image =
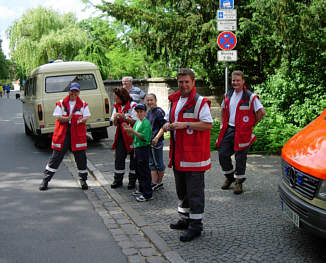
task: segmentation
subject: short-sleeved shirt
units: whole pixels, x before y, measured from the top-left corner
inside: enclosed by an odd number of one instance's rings
[[[241,98],[242,98],[243,90],[240,92],[233,92],[232,97],[231,95],[229,110],[230,111],[229,115],[229,121],[228,125],[235,127],[235,122],[236,108]],[[256,112],[264,106],[262,104],[257,97],[256,99],[255,97],[253,107],[254,105],[254,111]],[[225,108],[225,104],[223,99],[221,106],[223,108]]]
[[[133,102],[130,103],[131,108],[126,112],[123,114],[127,117],[129,117],[134,120],[138,120],[137,115],[136,117],[136,113],[133,106],[134,106],[135,103]],[[114,119],[114,114],[117,112],[115,107],[114,106],[110,120],[113,121]],[[121,108],[122,112],[125,106],[124,104]]]
[[[205,103],[199,113],[199,120],[203,122],[212,123],[213,123],[213,121],[208,103]],[[188,97],[182,98],[181,96],[176,107],[175,114],[175,122],[179,121],[178,120],[178,116],[181,110],[187,101],[188,99]],[[167,114],[165,116],[165,120],[168,121],[169,121],[169,110]]]
[[[133,85],[129,91],[129,93],[132,98],[134,102],[139,103],[140,103],[140,99],[144,99],[146,95],[140,88],[134,86]]]
[[[150,122],[152,127],[152,139],[156,136],[162,127],[166,122],[165,118],[164,120],[165,114],[165,113],[163,109],[159,107],[154,108],[156,109],[151,110],[151,109],[147,112],[146,117]],[[159,139],[157,144],[156,147],[160,147],[163,142],[164,138],[162,135]]]
[[[133,135],[133,142],[134,148],[142,147],[147,146],[151,144],[152,128],[152,127],[148,119],[144,118],[143,121],[139,120],[136,121],[133,127],[133,130],[139,133],[140,133],[143,138],[143,140],[138,137],[139,136]]]
[[[57,105],[53,113],[53,116],[62,116],[63,114],[63,109]],[[91,115],[90,110],[89,112],[88,104],[84,109],[83,113],[83,117],[90,117]],[[71,115],[75,106],[76,102],[77,101],[69,101],[69,105],[70,111],[69,115]]]

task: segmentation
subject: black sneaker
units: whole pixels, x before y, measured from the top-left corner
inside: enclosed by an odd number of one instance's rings
[[[156,191],[162,188],[163,187],[163,183],[158,183],[160,184],[153,184],[152,186],[152,190],[155,191]]]
[[[137,197],[138,196],[142,195],[142,193],[140,191],[136,190],[136,191],[132,193],[132,195]]]
[[[141,195],[137,197],[136,196],[136,200],[139,202],[144,202],[149,201],[153,199],[153,197],[146,198],[142,195]]]

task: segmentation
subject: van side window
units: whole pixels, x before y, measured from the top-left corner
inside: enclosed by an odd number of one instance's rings
[[[26,83],[25,84],[24,94],[25,96],[29,96],[30,94],[30,79],[27,79]]]
[[[35,76],[32,80],[32,95],[35,96],[36,96],[36,82],[37,80]]]
[[[69,84],[74,81],[78,82],[80,85],[80,89],[83,90],[90,90],[97,89],[97,86],[95,78],[93,74],[79,74],[77,75],[66,75],[60,76],[46,77],[45,84],[45,91],[48,93],[63,92],[68,91],[69,87]]]

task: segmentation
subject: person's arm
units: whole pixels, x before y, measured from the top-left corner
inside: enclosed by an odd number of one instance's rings
[[[176,122],[169,125],[171,130],[186,129],[194,130],[198,131],[202,131],[211,129],[212,125],[212,123],[205,122],[201,121],[197,122]],[[189,127],[186,126],[189,125]]]
[[[265,116],[266,112],[264,108],[262,108],[258,110],[255,114],[256,121],[255,124],[256,124]]]
[[[70,119],[71,121],[71,115],[70,115],[66,117],[62,116],[56,116],[56,120],[57,120],[62,123],[65,123],[69,121]]]
[[[221,124],[223,122],[225,114],[225,108],[221,108],[220,115]]]
[[[85,124],[87,121],[89,117],[81,117],[83,118],[79,118],[77,122],[77,124],[81,124],[81,123]]]
[[[143,130],[141,126],[140,129],[142,129],[142,132],[135,131],[132,127],[125,125],[124,129],[128,132],[128,133],[133,134],[139,138],[144,141],[146,141],[148,137],[148,141],[150,141],[151,133],[151,126],[149,125],[148,127],[144,127],[144,129]],[[142,123],[142,125],[146,125],[143,123]]]
[[[157,145],[158,141],[164,133],[163,127],[162,127],[157,134],[152,140],[152,145],[155,146]]]

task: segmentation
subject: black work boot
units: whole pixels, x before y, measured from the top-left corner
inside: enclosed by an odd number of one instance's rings
[[[180,230],[187,230],[189,226],[189,220],[183,219],[179,219],[177,223],[171,223],[170,226],[171,229]]]
[[[41,191],[44,191],[48,189],[48,181],[45,177],[43,180],[42,178],[42,181],[39,187],[40,192]]]
[[[188,229],[187,231],[180,235],[180,241],[184,242],[188,242],[193,240],[195,238],[201,235],[201,231],[200,230]]]
[[[232,174],[228,174],[230,175],[225,175],[226,178],[222,186],[221,187],[222,190],[227,190],[235,180],[234,175]]]
[[[114,189],[122,186],[122,182],[116,181],[115,181],[111,184],[111,188]]]
[[[80,179],[80,181],[81,189],[86,190],[88,190],[88,185],[86,181],[87,180]]]
[[[53,175],[50,175],[45,173],[44,172],[43,177],[41,184],[39,185],[39,189],[40,191],[44,191],[48,189],[48,184],[51,179]]]

